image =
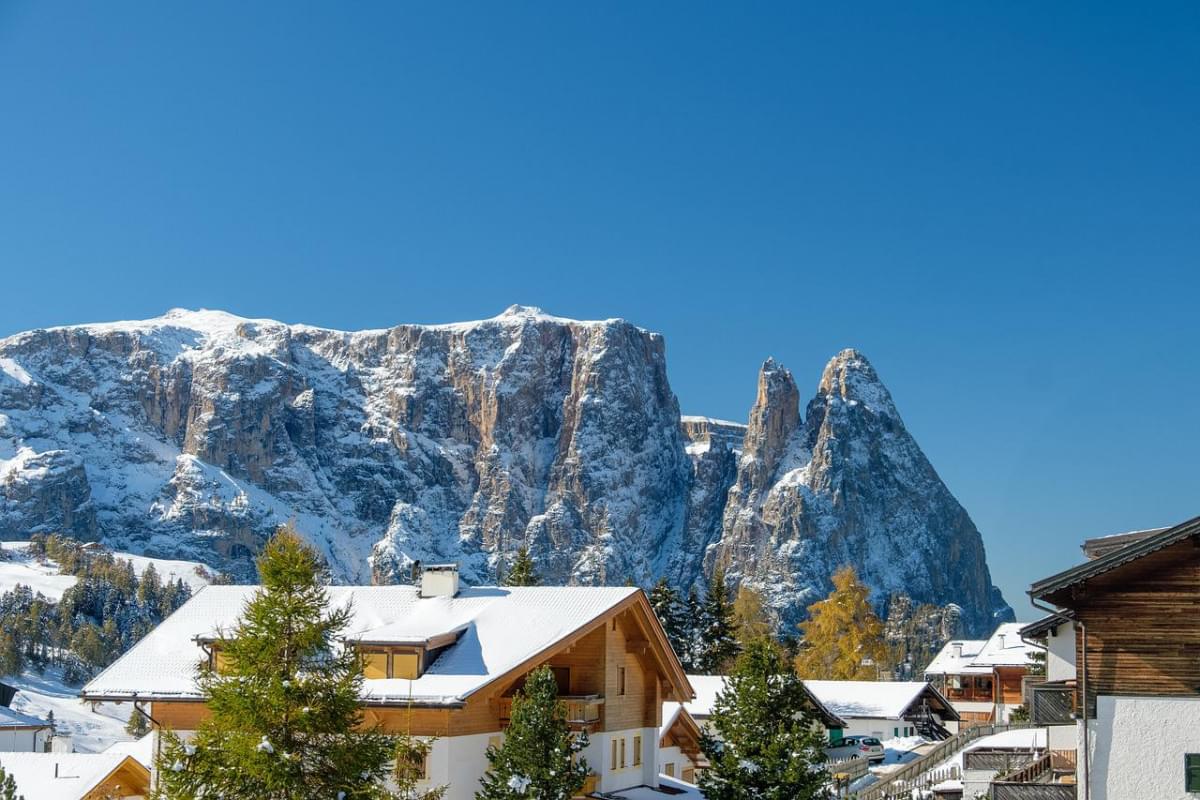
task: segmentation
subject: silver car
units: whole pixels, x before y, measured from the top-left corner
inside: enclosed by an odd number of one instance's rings
[[[869,763],[882,763],[885,757],[884,747],[879,739],[873,736],[848,736],[824,749],[828,759],[835,761],[845,760],[853,758],[866,758]]]

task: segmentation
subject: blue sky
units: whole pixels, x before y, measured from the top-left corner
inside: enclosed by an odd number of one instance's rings
[[[0,1],[0,335],[40,325],[157,315],[172,306],[205,307],[344,328],[489,317],[515,301],[582,318],[621,316],[667,335],[671,380],[685,412],[744,419],[760,361],[775,355],[811,393],[827,358],[848,345],[866,352],[889,385],[912,432],[983,532],[994,576],[1024,617],[1027,583],[1077,561],[1082,537],[1173,522],[1200,513],[1196,296],[1200,280],[1200,5],[1027,3],[700,4],[692,3],[352,3],[57,4]]]

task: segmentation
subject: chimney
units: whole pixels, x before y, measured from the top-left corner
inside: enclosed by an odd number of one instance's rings
[[[962,657],[962,648],[963,646],[961,642],[952,642],[951,644],[953,656],[957,659]]]
[[[1007,635],[1001,632],[998,636],[998,642],[1000,649],[1004,649],[1006,646],[1005,640]]]
[[[438,597],[455,597],[459,591],[459,573],[457,564],[436,564],[424,566],[421,576],[419,597],[423,598]]]

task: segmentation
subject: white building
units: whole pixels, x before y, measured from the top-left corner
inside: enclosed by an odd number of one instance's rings
[[[53,732],[52,726],[48,721],[25,715],[6,707],[0,706],[0,752],[43,752]]]
[[[930,734],[925,728],[932,723],[935,735],[943,735],[957,731],[959,716],[949,701],[926,682],[847,681],[805,680],[805,685],[827,710],[845,722],[845,726],[834,739],[854,735],[874,736],[882,740],[893,738]]]

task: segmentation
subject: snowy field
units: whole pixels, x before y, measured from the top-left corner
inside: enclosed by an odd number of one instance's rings
[[[28,542],[0,542],[6,557],[0,561],[0,593],[11,591],[18,585],[25,585],[51,599],[59,600],[65,590],[76,583],[76,577],[69,575],[61,575],[57,564],[52,561],[41,563],[28,555]],[[195,591],[211,582],[211,574],[206,566],[198,562],[152,558],[128,553],[113,552],[115,558],[132,562],[136,573],[140,576],[149,564],[153,564],[162,581],[181,579]]]

